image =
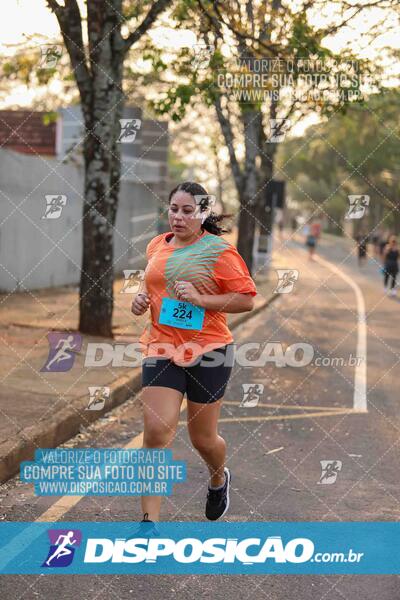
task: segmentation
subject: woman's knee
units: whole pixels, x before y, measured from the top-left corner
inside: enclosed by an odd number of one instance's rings
[[[212,450],[221,438],[216,434],[204,434],[203,432],[199,433],[195,432],[191,432],[190,437],[192,444],[197,451],[202,452],[206,452]]]
[[[175,435],[175,428],[165,423],[159,422],[155,420],[145,423],[143,440],[146,447],[150,447],[157,448],[164,447],[171,443]]]

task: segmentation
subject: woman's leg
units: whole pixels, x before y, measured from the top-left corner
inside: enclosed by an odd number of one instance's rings
[[[385,267],[384,269],[384,287],[387,288],[388,286],[389,273],[388,272]]]
[[[223,485],[225,478],[224,471],[226,452],[226,445],[225,441],[218,433],[218,421],[222,399],[211,403],[205,404],[188,400],[187,418],[189,435],[193,445],[207,464],[211,476],[210,484],[213,488]]]
[[[144,417],[144,425],[143,448],[166,448],[171,444],[174,439],[179,419],[180,411],[183,395],[180,391],[170,388],[158,386],[149,386],[142,389],[142,397]],[[141,499],[143,514],[148,513],[148,519],[152,521],[159,520],[160,511],[162,496],[142,496]]]

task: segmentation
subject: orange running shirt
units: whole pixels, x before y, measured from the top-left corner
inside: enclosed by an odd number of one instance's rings
[[[144,356],[165,356],[179,363],[189,362],[204,353],[233,342],[233,337],[227,325],[225,312],[205,310],[203,326],[201,330],[183,329],[159,324],[159,320],[162,298],[167,297],[177,299],[172,288],[176,280],[191,282],[200,294],[223,294],[232,292],[257,294],[257,290],[244,261],[234,246],[221,237],[204,231],[201,237],[192,244],[179,249],[167,242],[173,236],[172,232],[161,234],[152,239],[146,249],[148,264],[145,271],[145,283],[150,299],[150,310],[151,320],[140,338]]]
[[[314,222],[316,223],[312,223],[310,229],[311,235],[317,238],[319,238],[321,233],[321,224],[318,222]]]

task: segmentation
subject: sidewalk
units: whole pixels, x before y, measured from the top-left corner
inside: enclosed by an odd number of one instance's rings
[[[116,367],[111,365],[99,368],[84,366],[88,342],[126,344],[137,341],[148,317],[135,317],[130,311],[132,295],[119,293],[123,286],[123,279],[119,278],[114,283],[114,306],[113,325],[114,339],[82,335],[82,345],[70,370],[65,372],[40,372],[47,360],[49,347],[47,334],[52,331],[76,332],[78,320],[78,288],[69,286],[18,293],[0,295],[0,375],[2,383],[0,394],[0,483],[18,472],[20,461],[32,459],[35,448],[56,447],[81,431],[92,422],[125,401],[140,389],[140,367]],[[277,295],[272,294],[276,284],[276,277],[272,266],[268,275],[256,276],[257,291],[255,310],[249,313],[227,315],[230,328],[236,327],[262,309]],[[102,410],[87,410],[89,398],[89,386],[110,386],[110,395]]]

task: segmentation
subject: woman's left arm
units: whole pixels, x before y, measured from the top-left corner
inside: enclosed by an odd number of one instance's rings
[[[199,294],[199,305],[207,310],[218,311],[229,313],[239,313],[253,310],[254,306],[254,297],[250,294],[245,294],[234,292],[215,295],[205,295]]]
[[[192,283],[184,281],[176,281],[174,287],[175,293],[178,299],[190,302],[195,305],[202,307],[208,310],[230,313],[239,313],[249,311],[254,308],[254,297],[249,293],[227,292],[229,293],[211,295],[199,293]]]

